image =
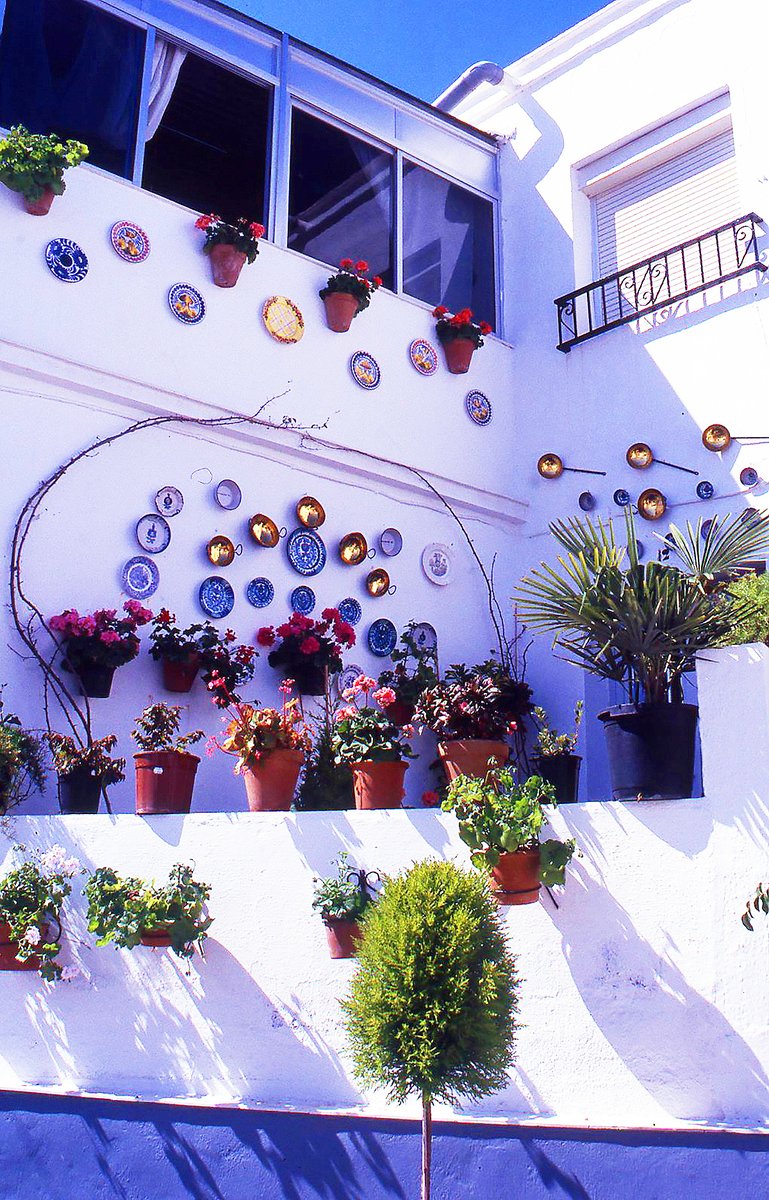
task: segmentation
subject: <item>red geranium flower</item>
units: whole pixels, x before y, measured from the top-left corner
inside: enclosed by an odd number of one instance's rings
[[[249,231],[255,239],[259,239],[265,235],[265,227],[259,223],[254,222],[254,223],[249,224]]]
[[[376,275],[373,279],[373,283],[376,288],[382,286],[382,278]]]
[[[422,797],[422,802],[425,807],[434,807],[438,805],[440,801],[440,798],[437,792],[431,790],[423,792]]]
[[[353,260],[349,258],[345,258],[340,261],[340,267],[346,270],[352,268],[353,264]]]
[[[491,325],[484,321],[481,321],[479,326],[481,334],[485,336],[492,333],[492,329]]]
[[[321,649],[320,642],[314,636],[310,636],[303,641],[300,646],[300,652],[308,656],[315,653],[316,653]]]
[[[441,318],[447,315],[449,310],[443,305],[438,305],[433,311],[433,316],[437,318]]]
[[[360,260],[355,263],[355,270],[358,272],[366,272],[369,268],[369,264],[364,260]]]
[[[268,647],[273,645],[276,637],[275,632],[272,627],[262,627],[257,631],[256,638],[257,643],[262,646]],[[280,635],[280,628],[278,632]]]

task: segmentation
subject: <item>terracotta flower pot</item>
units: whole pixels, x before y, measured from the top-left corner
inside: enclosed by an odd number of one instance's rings
[[[358,763],[350,764],[353,775],[356,808],[360,810],[389,809],[399,808],[405,794],[404,778],[408,763],[404,761],[365,761]]]
[[[451,374],[463,374],[468,372],[475,346],[474,342],[470,339],[461,337],[442,342],[447,368]]]
[[[91,698],[106,698],[110,696],[113,678],[116,668],[98,664],[84,664],[78,668],[77,674],[80,684],[82,695]]]
[[[171,946],[171,941],[170,934],[165,930],[158,928],[155,928],[142,931],[141,938],[141,945],[153,948],[163,948]]]
[[[39,199],[32,201],[24,198],[24,207],[26,212],[31,215],[40,216],[47,215],[55,198],[55,194],[50,187],[46,187]]]
[[[329,918],[324,920],[330,956],[333,959],[342,959],[355,957],[357,953],[357,945],[362,935],[358,922],[354,920]]]
[[[58,795],[60,812],[65,815],[76,814],[94,814],[98,812],[101,794],[101,777],[92,775],[87,767],[81,767],[58,777]]]
[[[180,814],[188,813],[190,809],[196,771],[200,760],[197,756],[186,752],[168,751],[137,752],[134,756],[136,775],[136,814],[141,815]]]
[[[463,739],[438,743],[438,751],[449,783],[460,775],[483,778],[489,769],[490,759],[496,760],[497,764],[502,765],[507,761],[510,752],[509,747],[505,742],[486,739]]]
[[[254,812],[265,812],[288,811],[291,805],[298,778],[304,759],[304,753],[298,749],[277,748],[265,754],[255,766],[245,768],[242,772],[245,784],[249,811]]]
[[[35,971],[39,969],[40,959],[38,955],[32,955],[25,961],[20,961],[16,956],[19,949],[19,943],[11,937],[9,923],[0,922],[0,971]],[[48,941],[49,933],[48,926],[40,926],[41,941]]]
[[[209,255],[211,261],[213,280],[216,286],[224,288],[230,288],[236,285],[242,268],[246,261],[246,255],[230,244],[220,243],[211,248]]]
[[[501,854],[498,865],[492,869],[490,883],[497,902],[502,905],[520,905],[534,903],[538,900],[541,885],[539,877],[540,861],[540,851],[538,847],[534,849],[525,849],[510,853]]]
[[[336,292],[324,297],[324,303],[328,328],[335,332],[347,332],[358,310],[358,300],[353,294],[342,292]]]
[[[162,660],[162,671],[163,685],[166,690],[177,693],[186,693],[190,691],[199,670],[200,658],[198,652],[193,652],[187,659],[180,661]]]
[[[401,727],[410,724],[414,716],[415,708],[414,704],[399,700],[396,701],[386,706],[383,711],[389,720],[396,726]]]

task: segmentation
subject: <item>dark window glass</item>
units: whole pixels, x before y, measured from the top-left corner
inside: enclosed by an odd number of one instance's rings
[[[149,134],[145,149],[143,187],[202,213],[215,212],[231,222],[242,216],[265,223],[266,170],[271,91],[200,57],[163,43],[159,50],[170,57],[157,68],[168,77],[158,91],[163,114],[154,133],[151,96]]]
[[[453,312],[465,307],[471,308],[476,319],[495,325],[495,306],[493,211],[491,203],[414,164],[404,163],[403,194],[403,220],[404,292],[431,304],[443,304]]]
[[[79,0],[6,0],[5,14],[0,42],[0,124],[6,127],[21,123],[35,133],[54,133],[86,143],[90,147],[89,163],[129,178],[132,174],[137,112],[145,45],[145,32]]]
[[[393,156],[296,108],[293,112],[289,202],[288,247],[335,266],[341,258],[364,259],[369,263],[372,275],[380,275],[385,286],[392,287],[392,180]]]

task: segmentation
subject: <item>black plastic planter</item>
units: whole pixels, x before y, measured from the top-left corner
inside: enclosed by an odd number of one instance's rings
[[[65,815],[74,814],[97,814],[99,806],[101,793],[101,779],[91,774],[84,766],[58,778],[58,791],[60,812]]]
[[[698,712],[697,705],[661,703],[659,704],[623,705],[601,712],[598,717],[604,724],[614,799],[678,799],[692,796],[696,731]]]
[[[558,755],[535,756],[533,760],[536,774],[549,783],[555,788],[556,800],[559,805],[577,802],[580,766],[582,760],[580,756],[571,754],[557,754]]]

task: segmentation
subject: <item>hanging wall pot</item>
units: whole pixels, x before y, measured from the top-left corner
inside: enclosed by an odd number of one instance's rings
[[[537,464],[537,470],[541,477],[550,480],[559,478],[565,472],[578,473],[605,476],[607,472],[598,470],[579,468],[567,467],[560,456],[552,452],[547,452],[540,457]]]
[[[338,550],[339,557],[342,563],[347,566],[356,566],[365,560],[367,556],[372,556],[369,551],[365,536],[359,532],[353,532],[346,535],[340,540]]]
[[[274,548],[287,531],[283,528],[279,530],[275,522],[269,517],[261,513],[257,513],[249,520],[249,533],[258,546],[269,548]]]
[[[655,457],[650,446],[642,442],[638,442],[631,445],[626,452],[626,462],[634,469],[641,470],[649,468],[654,462],[695,476],[700,473],[695,470]]]
[[[731,435],[727,427],[721,424],[715,423],[710,425],[703,431],[702,439],[703,446],[708,450],[715,453],[724,451],[728,449],[731,443],[732,439]]]
[[[644,519],[650,521],[659,520],[664,514],[667,508],[667,499],[658,489],[650,488],[642,492],[637,501],[638,514]]]
[[[366,580],[366,589],[371,596],[377,598],[386,595],[393,595],[397,589],[395,585],[391,585],[389,573],[382,568],[378,568],[369,573]]]
[[[312,529],[318,528],[324,524],[326,517],[325,510],[318,500],[311,496],[304,496],[298,502],[296,506],[296,515],[301,524],[307,528]]]

